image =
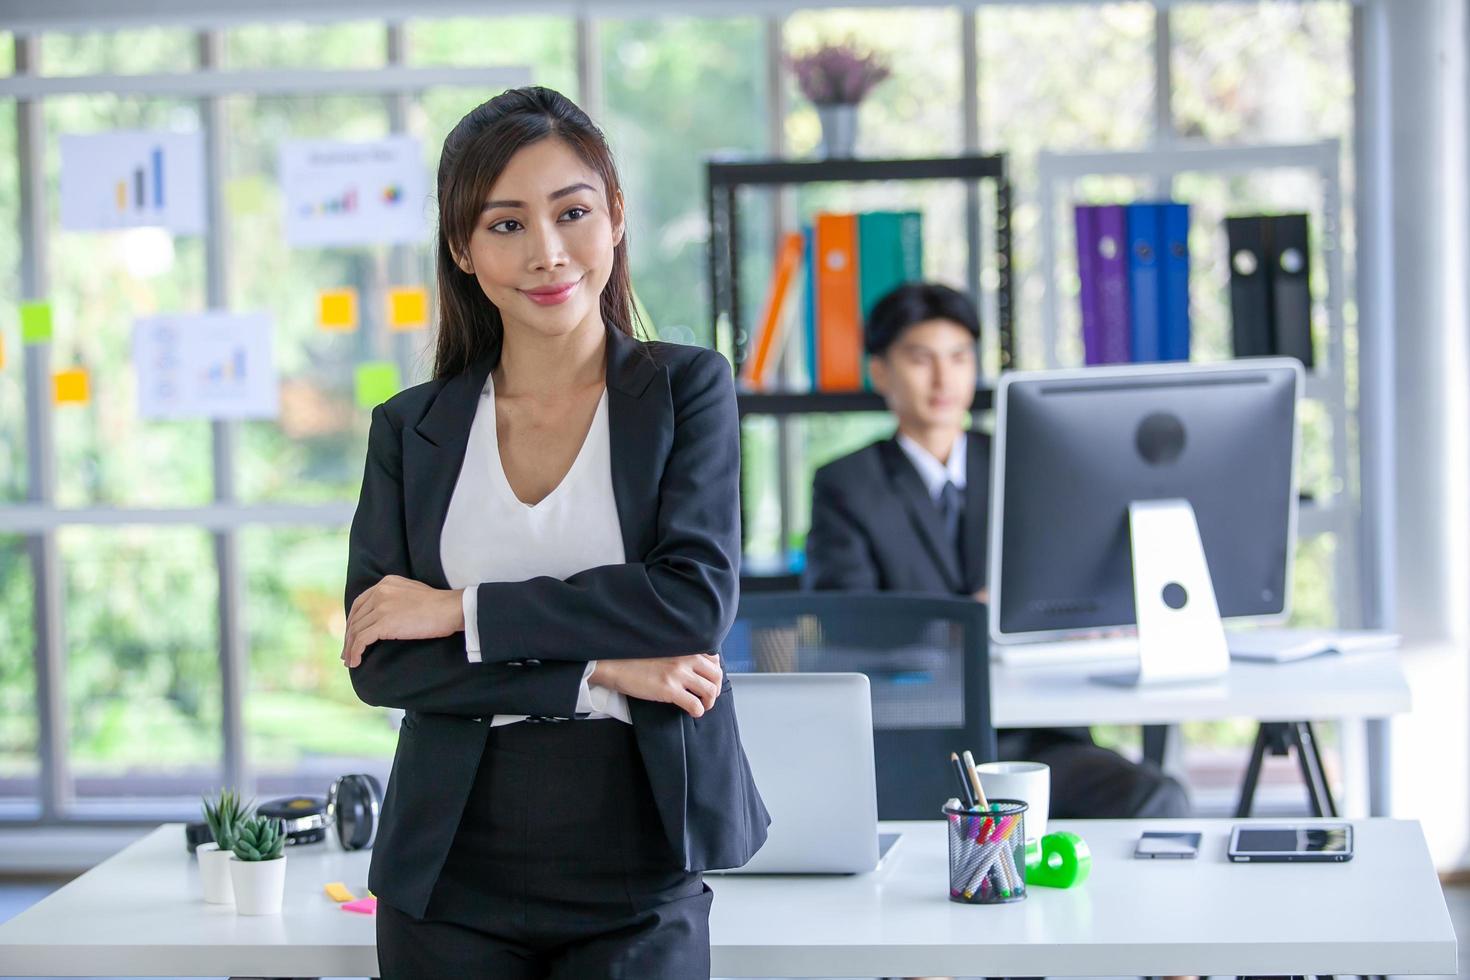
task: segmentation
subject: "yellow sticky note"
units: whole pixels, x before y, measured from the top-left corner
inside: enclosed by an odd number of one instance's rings
[[[85,404],[89,399],[89,377],[86,370],[81,368],[55,372],[53,376],[54,400],[56,404]]]
[[[345,289],[325,290],[319,294],[318,313],[318,322],[321,329],[326,330],[351,332],[358,328],[358,298],[356,289],[344,288]]]
[[[420,286],[396,287],[388,289],[388,324],[392,331],[410,331],[426,329],[428,325],[428,297],[426,289]]]
[[[6,361],[5,356],[5,348],[4,335],[0,333],[0,370],[4,369]]]
[[[341,882],[333,882],[325,885],[325,891],[335,902],[345,902],[356,901],[356,896]]]

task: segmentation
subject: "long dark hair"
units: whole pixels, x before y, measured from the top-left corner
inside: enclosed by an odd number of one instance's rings
[[[474,275],[465,273],[454,260],[455,253],[466,254],[487,195],[515,152],[550,136],[562,138],[603,181],[610,216],[619,205],[620,186],[615,163],[603,133],[574,102],[554,90],[538,86],[508,90],[467,113],[445,139],[437,175],[439,226],[437,254],[439,325],[433,374],[436,379],[452,376],[485,357],[498,364],[505,331],[500,311],[485,295]],[[615,249],[610,277],[599,298],[604,325],[633,337],[633,323],[641,323],[633,303],[626,231]]]

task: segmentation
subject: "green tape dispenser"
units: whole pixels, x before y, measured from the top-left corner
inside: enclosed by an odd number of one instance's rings
[[[1083,883],[1090,874],[1092,860],[1089,848],[1081,837],[1073,833],[1060,831],[1048,834],[1027,847],[1025,879],[1027,884],[1057,888],[1068,888]]]

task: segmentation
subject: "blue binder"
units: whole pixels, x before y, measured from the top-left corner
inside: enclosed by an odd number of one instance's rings
[[[1187,204],[1167,202],[1160,205],[1162,249],[1161,255],[1160,344],[1160,359],[1167,361],[1188,361],[1190,356],[1190,318],[1189,285],[1190,265],[1188,247],[1189,223],[1189,208]]]
[[[1160,298],[1160,231],[1159,206],[1150,202],[1126,205],[1128,252],[1128,270],[1131,317],[1130,321],[1133,361],[1138,362],[1152,362],[1161,359]]]

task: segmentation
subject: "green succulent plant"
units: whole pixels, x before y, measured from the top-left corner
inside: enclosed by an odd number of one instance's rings
[[[215,799],[202,798],[204,818],[215,841],[221,850],[232,850],[234,845],[234,835],[239,825],[248,817],[253,806],[253,800],[242,804],[240,796],[231,789],[222,789]]]
[[[245,820],[236,827],[234,840],[233,851],[238,860],[250,862],[268,861],[282,857],[285,843],[285,834],[279,819],[257,815]]]

